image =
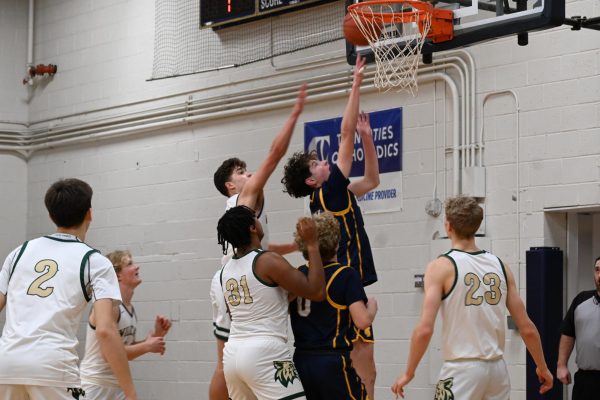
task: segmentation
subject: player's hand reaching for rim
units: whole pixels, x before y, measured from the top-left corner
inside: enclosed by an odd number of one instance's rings
[[[303,109],[307,95],[307,84],[305,83],[301,85],[293,110],[293,114],[298,115],[303,111]]]
[[[357,126],[356,128],[362,140],[372,140],[372,131],[370,123],[370,117],[368,113],[361,111],[359,115],[358,114]]]
[[[318,241],[318,232],[316,224],[312,217],[303,217],[298,220],[297,225],[297,231],[302,240],[307,244],[316,244]]]
[[[362,82],[364,69],[366,64],[366,62],[365,58],[360,55],[357,55],[354,71],[354,79],[353,86],[355,87],[359,87]]]

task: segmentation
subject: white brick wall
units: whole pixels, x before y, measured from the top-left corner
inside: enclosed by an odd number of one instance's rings
[[[27,101],[30,88],[23,86],[22,81],[26,74],[27,52],[27,24],[28,2],[19,0],[0,0],[0,56],[0,127],[3,122],[24,123],[28,121],[28,110]]]
[[[286,108],[113,140],[36,152],[28,162],[11,155],[0,155],[0,222],[1,258],[24,237],[33,237],[53,230],[41,201],[49,184],[60,177],[77,176],[94,186],[94,220],[87,241],[104,252],[128,247],[142,266],[143,283],[134,297],[140,321],[140,336],[150,329],[155,313],[167,314],[174,322],[165,357],[149,355],[132,364],[141,399],[205,398],[215,359],[215,346],[211,331],[208,286],[221,256],[214,228],[225,201],[212,185],[212,173],[222,159],[237,155],[254,169],[265,154],[270,141],[287,116]],[[520,108],[520,141],[516,141],[515,100],[509,96],[494,97],[486,105],[484,124],[486,183],[486,244],[513,268],[523,296],[525,288],[524,250],[544,243],[544,208],[600,204],[600,53],[596,31],[560,29],[530,34],[530,46],[518,47],[515,38],[501,39],[468,48],[477,63],[477,111],[484,94],[509,88],[516,92]],[[0,89],[10,95],[0,98],[0,119],[35,121],[196,90],[196,98],[321,74],[319,69],[296,72],[274,71],[267,61],[233,70],[148,82],[152,63],[154,11],[152,1],[37,0],[35,62],[59,64],[59,73],[33,96],[28,108],[19,99],[27,93],[19,83],[25,58],[26,2],[1,0],[0,22],[0,54],[16,54],[0,58]],[[438,196],[443,199],[451,190],[451,158],[442,156],[444,143],[451,146],[451,129],[440,122],[444,105],[438,102],[442,92],[438,83],[437,150],[433,140],[433,84],[421,85],[418,98],[392,93],[363,95],[362,107],[368,111],[404,106],[404,150],[403,211],[365,216],[381,281],[367,289],[380,300],[380,313],[375,325],[379,399],[392,398],[388,388],[405,366],[411,332],[419,317],[422,292],[413,287],[413,274],[422,272],[432,254],[438,254],[439,241],[432,242],[433,233],[442,229],[440,220],[425,215],[424,206],[431,197],[434,181],[433,156],[438,155]],[[279,168],[265,189],[270,207],[271,237],[278,241],[290,240],[296,218],[303,213],[303,203],[281,192]],[[525,359],[522,341],[511,330],[506,351],[513,388],[511,398],[525,399]],[[302,122],[342,115],[344,98],[321,102],[308,102],[290,147],[291,152],[302,147]],[[426,356],[407,392],[411,398],[425,399],[433,396],[431,382],[438,370],[434,355]],[[567,15],[600,13],[596,1],[569,2]],[[258,79],[228,88],[211,86],[238,80],[242,75],[248,78],[273,75],[272,79]],[[4,40],[6,31],[23,33],[12,42]],[[520,216],[517,212],[517,175],[520,181]],[[132,108],[144,110],[157,103],[141,103]],[[103,113],[116,115],[124,110],[116,107]],[[520,164],[516,166],[518,145]]]

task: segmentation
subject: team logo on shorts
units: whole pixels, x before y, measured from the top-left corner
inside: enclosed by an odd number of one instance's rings
[[[81,395],[82,396],[85,396],[85,392],[83,389],[79,388],[67,388],[67,393],[70,392],[71,392],[73,398],[75,399],[79,399]]]
[[[275,372],[274,380],[280,382],[283,386],[287,388],[289,383],[293,383],[294,379],[300,379],[294,365],[292,361],[274,361],[273,363],[276,371]]]
[[[452,391],[453,383],[453,377],[441,380],[437,383],[436,389],[435,396],[434,400],[453,400],[455,399],[454,395]]]

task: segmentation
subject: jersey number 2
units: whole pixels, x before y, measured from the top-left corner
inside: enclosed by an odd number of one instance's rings
[[[244,304],[249,304],[253,303],[253,298],[252,298],[248,287],[246,275],[243,275],[238,283],[237,279],[232,278],[228,279],[226,283],[226,289],[231,293],[228,297],[228,301],[231,306],[238,306],[241,301],[241,296],[239,288],[241,286],[243,293],[244,300]]]
[[[45,272],[44,274],[35,279],[31,284],[28,289],[27,294],[32,295],[38,296],[44,298],[49,296],[53,293],[54,287],[50,287],[42,288],[41,285],[54,277],[58,271],[58,264],[53,260],[46,259],[40,261],[34,266],[34,270],[39,273]]]
[[[471,272],[465,275],[464,282],[467,286],[470,286],[465,298],[465,305],[469,306],[472,305],[478,306],[482,304],[484,299],[489,305],[495,305],[500,302],[501,296],[500,286],[501,282],[500,277],[494,273],[488,273],[484,275],[482,280],[481,280],[479,276]],[[484,292],[484,296],[474,296],[481,284],[483,279],[483,284],[489,286],[490,290]]]

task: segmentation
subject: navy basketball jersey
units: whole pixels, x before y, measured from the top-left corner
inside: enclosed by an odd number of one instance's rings
[[[327,211],[331,212],[339,222],[341,237],[337,257],[338,262],[343,265],[348,265],[355,269],[360,275],[363,285],[367,286],[377,281],[377,277],[370,245],[365,229],[361,211],[354,194],[348,190],[349,179],[344,176],[336,164],[332,164],[329,178],[321,187],[314,190],[310,199],[310,209],[312,213]]]
[[[299,297],[290,303],[290,310],[291,324],[295,339],[295,347],[299,350],[350,350],[352,346],[353,325],[349,310],[349,306],[357,301],[366,301],[367,298],[358,273],[353,269],[338,263],[331,263],[324,266],[326,286],[326,300],[319,302],[315,302]],[[304,274],[308,275],[308,267],[304,265],[298,269]]]

